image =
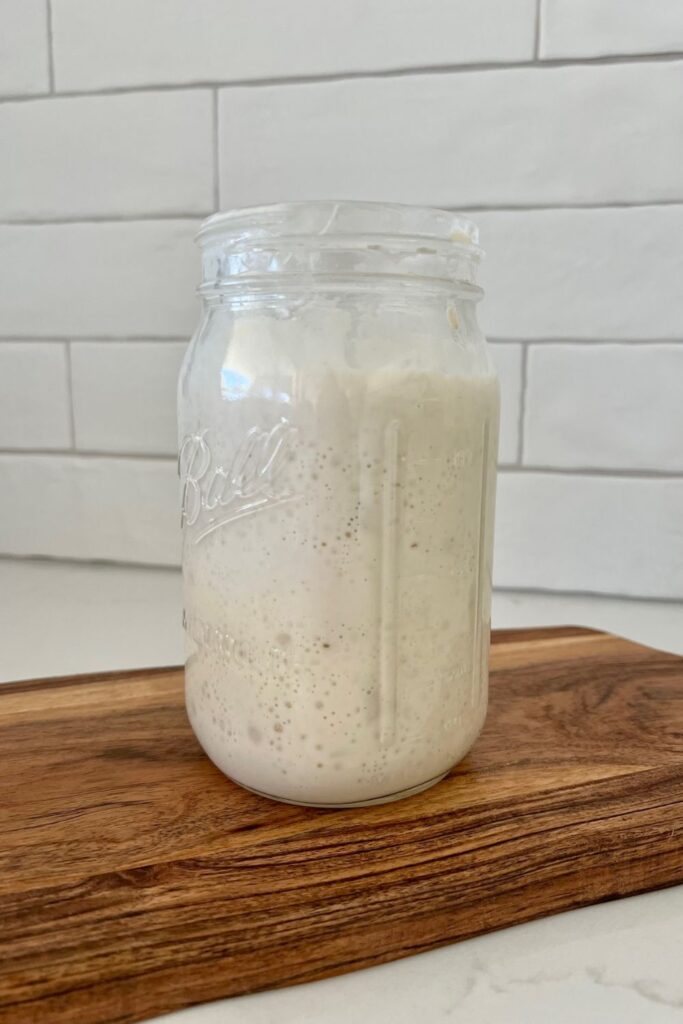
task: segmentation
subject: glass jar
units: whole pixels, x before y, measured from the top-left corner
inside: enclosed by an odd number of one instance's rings
[[[375,203],[311,202],[239,210],[211,217],[201,228],[203,314],[181,370],[179,386],[180,469],[182,488],[184,619],[187,641],[186,695],[189,720],[205,752],[228,777],[263,796],[300,804],[340,807],[394,800],[437,783],[467,752],[483,726],[487,701],[492,531],[499,410],[498,383],[474,312],[482,293],[475,281],[480,255],[475,226],[451,212]]]

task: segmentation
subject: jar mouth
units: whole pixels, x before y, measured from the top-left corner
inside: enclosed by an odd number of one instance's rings
[[[213,214],[201,224],[196,240],[201,247],[218,241],[239,243],[269,239],[300,238],[342,239],[354,236],[369,236],[419,241],[423,240],[465,248],[473,259],[481,259],[478,228],[472,221],[458,213],[446,209],[371,201],[339,200],[316,200],[312,201],[298,201],[239,208]]]
[[[196,237],[201,250],[203,271],[200,292],[205,296],[247,285],[262,288],[267,280],[296,288],[305,281],[308,290],[330,285],[335,281],[350,283],[367,280],[372,287],[415,284],[421,282],[476,289],[477,270],[483,254],[478,244],[478,228],[469,220],[450,210],[388,203],[341,200],[320,200],[241,208],[213,215],[203,223]]]

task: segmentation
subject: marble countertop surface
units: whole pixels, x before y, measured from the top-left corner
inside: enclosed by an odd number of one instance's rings
[[[507,929],[393,963],[302,986],[211,1003],[157,1018],[163,1024],[403,1024],[466,1020],[482,1024],[675,1024],[683,1024],[683,885],[669,889],[593,906]],[[0,683],[14,679],[178,663],[182,660],[179,574],[175,571],[0,559]],[[683,654],[683,605],[586,596],[513,592],[494,595],[493,626],[576,624],[606,629],[650,645]]]

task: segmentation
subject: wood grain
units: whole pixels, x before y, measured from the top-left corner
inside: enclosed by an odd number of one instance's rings
[[[181,669],[165,669],[13,684],[0,687],[0,1020],[5,1024],[123,1024],[210,999],[305,981],[397,958],[510,924],[593,902],[683,881],[683,660],[611,636],[569,627],[556,629],[499,632],[493,636],[490,714],[483,735],[470,755],[442,784],[406,801],[363,810],[322,811],[278,805],[245,792],[225,779],[201,753],[184,716]]]

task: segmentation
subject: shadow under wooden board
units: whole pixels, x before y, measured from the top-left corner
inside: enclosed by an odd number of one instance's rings
[[[441,785],[402,802],[362,810],[320,811],[276,804],[248,793],[225,779],[201,753],[184,716],[181,669],[164,669],[12,684],[0,688],[0,1020],[5,1024],[97,1024],[136,1021],[197,1002],[305,981],[383,962],[554,912],[683,881],[683,660],[605,634],[570,627],[494,633],[490,712],[484,732],[471,754]]]

